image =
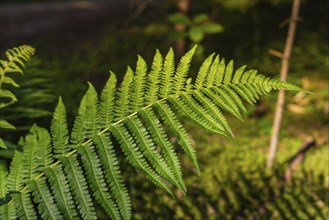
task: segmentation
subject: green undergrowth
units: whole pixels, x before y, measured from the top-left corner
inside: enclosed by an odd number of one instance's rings
[[[247,219],[253,217],[257,219],[325,219],[329,213],[328,207],[329,203],[329,179],[327,175],[329,171],[328,160],[329,146],[328,144],[314,148],[306,156],[304,163],[297,168],[293,175],[292,181],[288,183],[283,182],[283,176],[286,169],[285,161],[294,155],[303,143],[294,137],[287,135],[281,139],[278,155],[278,162],[273,171],[266,170],[265,163],[269,140],[268,136],[263,135],[260,130],[261,124],[256,120],[250,120],[245,124],[231,121],[231,127],[238,137],[235,144],[214,135],[209,135],[195,127],[191,133],[194,139],[198,140],[197,145],[198,155],[200,159],[201,178],[193,175],[193,170],[187,163],[183,164],[185,172],[184,176],[188,190],[186,198],[176,191],[177,200],[173,200],[159,189],[150,190],[150,185],[142,181],[138,174],[133,183],[144,187],[134,192],[134,204],[135,208],[134,219],[152,219],[155,215],[161,219]],[[305,207],[306,203],[313,204]]]

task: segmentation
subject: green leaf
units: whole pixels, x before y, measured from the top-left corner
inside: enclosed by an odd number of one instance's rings
[[[68,128],[66,120],[66,110],[61,98],[61,96],[58,101],[58,103],[54,113],[53,116],[51,127],[52,138],[54,149],[54,156],[55,158],[59,158],[66,155],[70,149],[68,145],[69,139],[68,132]]]
[[[186,32],[184,31],[173,31],[171,32],[170,32],[168,36],[170,42],[171,41],[175,41],[179,39],[183,39],[188,36]]]
[[[201,14],[196,15],[193,20],[193,22],[197,23],[201,23],[207,21],[209,18],[208,14],[204,13],[199,13]]]
[[[116,91],[116,86],[117,80],[116,75],[112,72],[110,72],[110,77],[101,93],[100,102],[100,117],[104,120],[101,120],[101,124],[105,127],[109,126],[113,121],[114,119],[114,113],[113,115],[114,110]]]
[[[2,83],[11,85],[17,88],[20,86],[11,78],[7,76],[4,76]]]
[[[7,149],[7,147],[3,140],[2,139],[1,137],[0,140],[0,148]],[[1,198],[1,197],[0,196],[0,198]]]
[[[116,77],[112,73],[99,99],[97,91],[91,83],[81,102],[70,137],[66,117],[65,107],[60,98],[50,126],[51,133],[34,125],[27,136],[18,142],[24,151],[16,150],[8,174],[0,171],[1,181],[0,188],[1,200],[0,217],[6,219],[26,218],[59,219],[95,219],[99,217],[98,210],[103,209],[109,219],[132,219],[131,202],[124,181],[126,174],[121,174],[121,165],[128,164],[135,168],[154,184],[166,191],[171,195],[179,189],[185,194],[187,190],[183,180],[182,165],[174,147],[181,147],[185,154],[190,160],[196,172],[200,174],[195,145],[192,137],[185,129],[180,116],[184,117],[207,131],[230,138],[234,137],[222,109],[241,119],[240,109],[245,110],[242,100],[253,103],[273,89],[299,90],[299,88],[291,84],[268,78],[252,70],[244,72],[244,67],[234,71],[233,60],[226,65],[224,59],[220,60],[218,55],[212,54],[203,63],[199,70],[195,82],[189,77],[191,61],[196,50],[196,45],[180,59],[177,70],[175,66],[173,50],[169,50],[164,60],[158,50],[154,56],[151,71],[147,72],[147,65],[143,58],[139,57],[136,66],[136,75],[129,67],[118,90],[116,90]],[[15,49],[7,53],[11,60],[20,49]],[[24,56],[21,61],[29,58]],[[123,153],[124,157],[118,157]],[[20,61],[15,64],[21,65]]]
[[[176,14],[172,14],[168,16],[168,19],[171,23],[176,24],[181,24],[188,25],[190,24],[190,20],[185,14],[181,13],[174,13]]]
[[[191,40],[195,43],[198,43],[203,40],[204,36],[204,32],[203,29],[198,26],[194,26],[196,27],[191,27],[188,32],[188,35]]]
[[[222,25],[215,23],[206,23],[204,24],[203,24],[199,26],[204,32],[204,33],[209,34],[214,34],[219,33],[223,31],[224,31],[224,29]]]
[[[2,129],[11,130],[15,130],[15,127],[11,124],[5,120],[0,119],[0,131]]]

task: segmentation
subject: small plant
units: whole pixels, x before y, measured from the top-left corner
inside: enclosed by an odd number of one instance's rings
[[[190,18],[186,15],[183,13],[179,12],[174,14],[169,15],[168,20],[172,23],[178,25],[183,25],[187,27],[186,30],[173,32],[170,36],[176,40],[176,39],[188,37],[192,42],[192,44],[199,44],[198,48],[197,52],[196,50],[197,55],[202,55],[204,51],[204,47],[201,44],[206,34],[216,34],[221,32],[224,31],[224,27],[221,25],[215,22],[213,22],[207,14],[203,13],[198,14],[192,18]]]
[[[97,202],[112,219],[131,219],[131,201],[121,173],[116,144],[117,143],[129,164],[142,172],[151,182],[173,195],[172,191],[175,187],[185,193],[187,189],[184,183],[180,162],[177,155],[177,147],[181,147],[195,168],[196,173],[200,173],[195,149],[191,138],[183,126],[180,117],[184,116],[208,132],[219,134],[228,138],[233,138],[233,134],[221,110],[222,109],[241,119],[241,110],[246,111],[242,99],[253,105],[263,95],[267,94],[273,89],[299,90],[299,88],[289,83],[271,79],[259,74],[254,70],[245,71],[246,65],[234,70],[232,60],[227,64],[215,54],[210,55],[203,63],[198,72],[195,82],[188,78],[190,63],[196,48],[194,47],[182,57],[176,69],[172,48],[164,58],[157,50],[150,71],[147,70],[147,64],[139,55],[135,71],[128,67],[122,83],[118,88],[116,76],[112,71],[99,97],[93,85],[89,82],[89,88],[82,99],[72,131],[68,130],[65,107],[60,97],[52,119],[50,131],[34,125],[27,136],[21,139],[19,144],[23,147],[23,151],[16,151],[9,169],[1,162],[0,167],[0,198],[3,198],[0,210],[0,219],[26,218],[31,219],[97,219],[93,200]],[[172,136],[177,137],[177,142],[173,140]]]

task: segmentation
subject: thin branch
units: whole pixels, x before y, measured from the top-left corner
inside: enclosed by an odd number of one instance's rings
[[[281,59],[283,59],[284,56],[283,53],[280,52],[272,49],[269,49],[268,52],[273,55]]]
[[[317,143],[314,137],[309,137],[309,140],[304,143],[300,148],[297,153],[290,158],[287,162],[288,163],[288,167],[284,175],[284,178],[286,182],[288,182],[290,181],[292,177],[292,173],[297,169],[298,165],[300,165],[304,160],[306,153],[312,148],[317,146]]]
[[[285,47],[282,60],[281,58],[281,63],[280,80],[286,81],[288,73],[289,68],[289,64],[291,53],[292,48],[295,36],[298,18],[298,15],[300,7],[300,0],[294,0],[293,3],[291,14],[287,37],[286,40]],[[271,139],[270,146],[267,163],[267,167],[272,167],[275,159],[277,148],[278,143],[278,139],[282,118],[285,99],[285,94],[284,90],[280,90],[279,92],[273,124],[272,134]]]

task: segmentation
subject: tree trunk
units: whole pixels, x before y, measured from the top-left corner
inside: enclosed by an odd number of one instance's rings
[[[289,23],[288,33],[287,36],[284,51],[281,61],[281,65],[280,80],[285,81],[287,77],[289,68],[289,64],[291,53],[292,48],[295,36],[298,18],[298,15],[300,7],[300,0],[294,0],[293,3],[291,15]],[[278,143],[278,139],[282,118],[285,99],[285,91],[280,89],[278,97],[273,125],[271,140],[267,163],[267,167],[272,167],[275,159],[277,148]]]
[[[186,49],[186,39],[184,38],[180,38],[176,40],[175,44],[175,48],[176,54],[180,57],[185,53]],[[190,6],[191,0],[177,0],[177,7],[181,13],[187,14],[189,10]],[[186,25],[182,24],[176,24],[175,26],[175,30],[179,32],[184,32],[186,29]]]

